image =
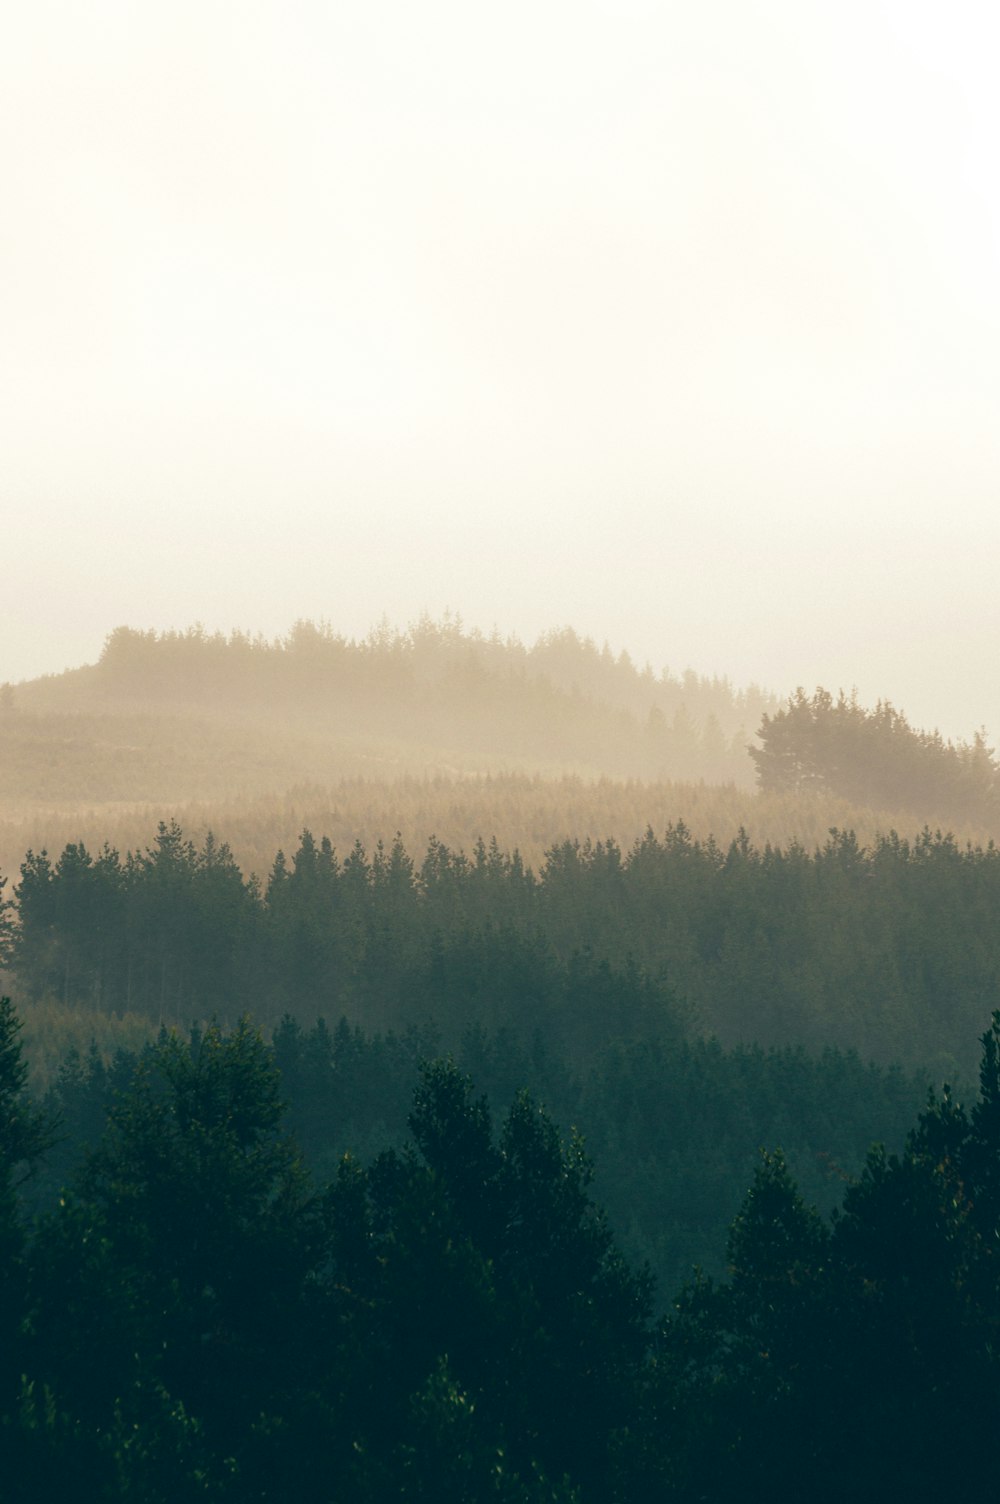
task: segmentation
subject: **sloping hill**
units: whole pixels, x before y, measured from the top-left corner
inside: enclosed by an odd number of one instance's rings
[[[198,629],[161,635],[120,627],[110,635],[99,663],[15,687],[0,714],[0,810],[85,803],[162,802],[270,794],[304,782],[328,783],[344,777],[510,772],[753,783],[747,748],[762,714],[776,703],[757,689],[737,693],[725,680],[652,673],[566,630],[549,634],[529,649],[514,639],[485,638],[454,623],[423,622],[405,634],[384,629],[357,643],[324,628],[300,622],[285,639],[269,642],[239,634],[210,636]]]

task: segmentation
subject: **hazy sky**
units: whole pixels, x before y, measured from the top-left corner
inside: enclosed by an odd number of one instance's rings
[[[452,608],[470,624],[531,636],[564,622],[662,666],[722,672],[781,690],[820,683],[893,698],[918,722],[966,736],[982,721],[1000,739],[1000,204],[999,13],[994,5],[903,0],[657,0],[408,3],[35,0],[7,10],[0,62],[0,494],[1,680],[94,660],[113,625],[242,627],[274,634],[309,614],[351,633]]]

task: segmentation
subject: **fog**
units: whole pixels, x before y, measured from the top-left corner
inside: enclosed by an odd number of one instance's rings
[[[359,635],[384,613],[397,625],[449,607],[469,626],[534,635],[561,622],[649,661],[786,690],[819,684],[893,698],[915,722],[965,737],[982,722],[1000,736],[993,562],[1000,546],[998,186],[993,160],[1000,110],[991,73],[1000,24],[985,3],[940,9],[911,3],[512,4],[497,10],[453,4],[176,4],[161,8],[39,0],[8,18],[0,75],[4,231],[0,244],[0,567],[4,604],[0,678],[14,680],[95,659],[114,625],[240,627],[276,634],[304,615]]]

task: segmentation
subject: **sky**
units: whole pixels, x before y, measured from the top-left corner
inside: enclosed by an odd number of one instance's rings
[[[351,635],[451,610],[469,626],[532,638],[564,624],[660,668],[717,673],[775,690],[856,687],[865,704],[887,696],[919,725],[967,738],[982,724],[1000,740],[997,561],[1000,557],[1000,93],[994,85],[1000,14],[991,4],[913,0],[508,0],[502,7],[447,0],[170,0],[33,0],[6,15],[0,82],[0,681],[94,661],[113,626],[235,628],[277,635],[307,616]]]

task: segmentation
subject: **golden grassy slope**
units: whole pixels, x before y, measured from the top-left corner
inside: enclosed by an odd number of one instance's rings
[[[891,829],[912,837],[921,823],[905,813],[859,809],[829,797],[764,795],[727,785],[498,774],[463,777],[350,778],[326,785],[300,785],[285,793],[211,801],[113,802],[6,810],[0,822],[0,873],[15,877],[27,847],[59,853],[68,841],[82,841],[94,851],[106,841],[121,851],[148,846],[160,819],[175,818],[196,842],[209,830],[230,844],[241,868],[265,876],[279,847],[290,855],[304,826],[329,838],[343,855],[359,837],[370,850],[379,838],[389,844],[398,830],[410,854],[419,859],[432,835],[451,847],[469,849],[478,837],[495,837],[503,849],[518,848],[525,860],[537,870],[547,849],[566,839],[612,838],[627,847],[650,827],[658,834],[681,819],[696,837],[728,843],[743,826],[755,844],[786,845],[794,841],[810,850],[824,842],[831,827],[854,829],[862,844]],[[960,841],[986,842],[999,833],[971,827],[954,831]]]

